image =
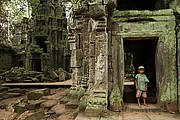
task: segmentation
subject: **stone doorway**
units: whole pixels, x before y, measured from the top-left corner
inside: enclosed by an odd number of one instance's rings
[[[47,53],[47,47],[46,43],[47,39],[43,37],[37,37],[35,41],[36,41],[36,45],[39,45],[40,48],[42,48],[44,53]]]
[[[134,77],[138,72],[137,70],[138,66],[143,65],[145,68],[145,73],[147,76],[150,82],[148,84],[148,97],[147,102],[150,103],[154,103],[154,105],[157,101],[156,94],[157,89],[156,86],[156,65],[155,61],[156,55],[156,50],[158,38],[125,38],[124,40],[123,38],[124,54],[124,77],[125,75],[124,84],[124,90],[123,99],[124,103],[136,103],[136,99],[135,95],[136,93],[134,81]]]
[[[35,71],[41,71],[41,60],[39,59],[33,59],[32,62],[32,70]]]

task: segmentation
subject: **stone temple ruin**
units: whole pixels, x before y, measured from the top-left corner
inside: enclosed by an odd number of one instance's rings
[[[53,68],[56,69],[60,67],[64,69],[68,70],[69,53],[68,48],[67,33],[67,22],[65,14],[65,10],[61,2],[57,0],[40,0],[40,2],[36,9],[35,9],[31,12],[33,13],[31,23],[30,21],[30,26],[28,34],[28,45],[26,48],[27,52],[26,57],[26,62],[25,64],[27,69],[29,69],[39,71],[45,71],[49,68]]]
[[[179,25],[180,23],[180,4],[179,0],[136,0],[139,2],[135,2],[132,0],[77,0],[76,2],[72,1],[72,10],[70,14],[72,17],[73,23],[68,32],[67,29],[67,21],[65,15],[65,9],[59,0],[40,0],[38,6],[33,8],[32,13],[32,19],[27,22],[25,18],[22,25],[17,25],[22,31],[16,31],[17,38],[16,45],[22,45],[22,48],[17,47],[15,51],[18,52],[13,56],[9,62],[13,66],[24,66],[26,70],[39,71],[47,71],[51,69],[57,70],[58,68],[62,68],[68,71],[72,69],[72,83],[71,90],[68,95],[61,100],[67,102],[66,106],[75,107],[79,106],[80,111],[84,111],[89,115],[94,115],[103,113],[108,110],[117,111],[122,111],[126,103],[131,103],[136,102],[134,84],[134,76],[137,72],[138,66],[143,65],[147,76],[150,81],[148,84],[148,97],[147,101],[150,103],[155,103],[163,109],[171,111],[176,111],[180,110],[180,55],[179,51],[180,47]],[[11,54],[12,50],[7,53]],[[17,62],[11,62],[15,60]]]
[[[149,93],[149,102],[155,103],[165,109],[172,111],[177,111],[180,107],[179,95],[180,95],[179,89],[180,83],[180,60],[179,55],[180,45],[179,30],[180,4],[178,0],[147,0],[134,2],[133,0],[79,0],[74,6],[73,18],[74,22],[73,26],[69,33],[69,41],[71,53],[71,64],[73,83],[69,96],[70,100],[66,105],[75,105],[80,104],[80,107],[87,113],[91,113],[95,114],[109,109],[113,111],[123,111],[124,103],[133,101],[127,101],[127,99],[134,97],[132,94],[127,91],[127,88],[133,88],[133,77],[137,70],[138,66],[142,65],[145,66],[147,76],[150,81],[148,85]]]
[[[70,55],[68,39],[67,22],[65,11],[65,7],[61,1],[57,0],[39,0],[36,5],[32,6],[32,15],[31,19],[23,18],[21,22],[16,24],[14,30],[14,36],[12,42],[12,47],[5,45],[0,45],[0,60],[1,58],[0,67],[1,72],[7,71],[0,75],[8,77],[8,78],[13,77],[13,82],[32,81],[40,76],[40,82],[43,78],[43,81],[51,81],[51,77],[53,81],[62,81],[70,78],[69,73],[64,71],[71,71],[69,66],[70,62]],[[27,71],[32,75],[25,78],[21,77],[27,74]],[[37,72],[31,72],[33,71],[39,71]],[[19,81],[20,78],[24,78],[22,79]]]
[[[65,70],[69,71],[69,62],[70,56],[67,35],[67,21],[65,11],[65,9],[61,2],[62,1],[54,0],[40,0],[38,5],[33,7],[32,12],[32,16],[31,20],[24,18],[21,23],[17,24],[15,27],[15,37],[13,41],[14,42],[13,44],[16,48],[18,52],[16,58],[17,56],[17,66],[21,66],[20,67],[24,66],[27,70],[42,71],[46,71],[50,68],[56,69],[61,68],[65,69]]]

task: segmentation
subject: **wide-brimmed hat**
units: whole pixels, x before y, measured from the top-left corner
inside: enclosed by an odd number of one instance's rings
[[[138,69],[145,69],[144,66],[139,66]]]

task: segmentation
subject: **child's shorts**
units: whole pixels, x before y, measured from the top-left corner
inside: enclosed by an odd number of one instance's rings
[[[147,98],[147,93],[145,91],[137,90],[136,97],[139,98],[141,97],[141,94],[143,98]]]

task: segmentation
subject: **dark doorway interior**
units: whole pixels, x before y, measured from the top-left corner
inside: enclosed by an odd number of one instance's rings
[[[169,8],[168,3],[170,3],[163,0],[117,0],[117,5],[116,9],[119,10],[152,10],[163,9],[167,9]]]
[[[23,61],[19,61],[18,67],[23,67],[24,66]]]
[[[32,62],[32,70],[35,71],[41,71],[41,60],[39,59],[33,59]]]
[[[156,2],[156,0],[135,0],[137,1],[131,0],[117,0],[117,9],[120,10],[154,10]]]
[[[46,41],[48,41],[43,37],[37,37],[36,41],[36,45],[39,45],[41,49],[42,47],[45,54],[46,52],[47,54],[47,46],[45,42]]]
[[[143,65],[145,68],[145,73],[150,82],[148,84],[148,97],[147,102],[152,103],[156,103],[156,77],[155,60],[155,55],[158,38],[131,38],[127,39],[124,39],[124,53],[132,53],[133,57],[133,63],[132,61],[135,70],[135,74],[139,73],[138,72],[138,66],[139,66]],[[136,101],[135,93],[136,95],[135,85],[127,85],[129,86],[124,86],[124,102],[129,103],[137,102]]]

